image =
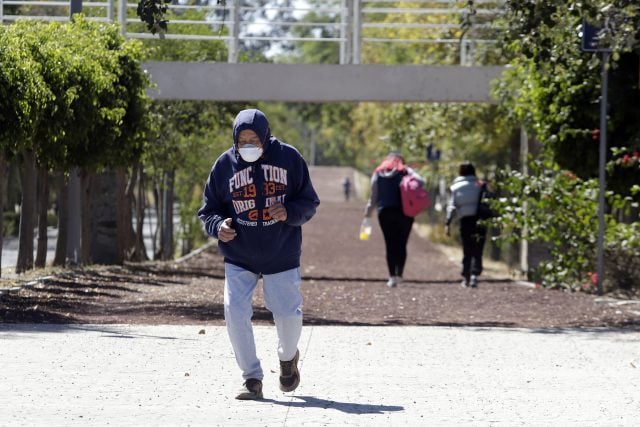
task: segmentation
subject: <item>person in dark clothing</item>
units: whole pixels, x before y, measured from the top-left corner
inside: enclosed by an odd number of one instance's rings
[[[455,216],[459,217],[460,232],[463,250],[462,269],[461,275],[463,276],[462,287],[477,288],[477,279],[483,271],[482,258],[487,231],[486,226],[478,224],[477,207],[481,193],[485,187],[484,183],[476,177],[475,167],[469,162],[463,162],[459,167],[459,176],[455,178],[450,188],[450,197],[448,202],[445,229],[446,234],[450,236],[450,225]]]
[[[372,176],[370,197],[366,206],[364,215],[367,219],[371,216],[374,206],[377,210],[379,223],[385,240],[386,258],[389,275],[387,283],[388,287],[395,287],[402,282],[403,272],[407,257],[407,252],[406,248],[414,218],[403,213],[400,191],[400,182],[405,174],[414,174],[421,182],[425,182],[415,171],[406,165],[402,156],[395,152],[391,152],[375,170]]]
[[[262,382],[264,375],[256,351],[251,319],[253,313],[252,298],[258,280],[262,277],[265,305],[273,313],[278,339],[278,355],[280,362],[280,390],[294,391],[300,382],[298,344],[302,327],[302,305],[300,265],[302,235],[301,226],[312,218],[320,202],[311,182],[307,165],[296,149],[271,135],[268,120],[259,109],[242,110],[236,117],[233,126],[233,146],[222,154],[214,163],[204,190],[204,202],[198,213],[208,234],[217,238],[220,251],[224,257],[225,278],[224,293],[224,312],[227,329],[236,359],[245,381],[236,398],[242,400],[262,399]]]
[[[349,201],[350,196],[351,192],[351,182],[349,178],[350,177],[345,177],[342,183],[344,196],[345,197],[345,201]]]

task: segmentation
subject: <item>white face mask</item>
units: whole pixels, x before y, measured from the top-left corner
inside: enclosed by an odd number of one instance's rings
[[[263,152],[263,148],[249,144],[239,148],[239,153],[243,160],[250,163],[254,162],[260,158]]]

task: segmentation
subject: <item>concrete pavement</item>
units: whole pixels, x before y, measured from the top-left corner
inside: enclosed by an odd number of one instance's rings
[[[296,392],[284,394],[277,389],[278,368],[275,329],[266,325],[255,327],[256,342],[265,373],[263,401],[237,401],[233,397],[242,382],[223,326],[64,325],[0,324],[0,425],[94,426],[113,425],[169,426],[204,425],[212,426],[383,425],[530,425],[637,426],[640,412],[640,332],[593,330],[548,330],[430,327],[356,327],[304,326],[300,344],[302,381]]]

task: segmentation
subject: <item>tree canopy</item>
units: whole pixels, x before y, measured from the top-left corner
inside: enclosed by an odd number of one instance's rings
[[[8,27],[2,27],[0,35],[3,39],[1,60],[12,64],[3,68],[1,90],[9,96],[2,96],[2,147],[7,155],[14,155],[23,150],[33,150],[39,164],[49,169],[67,171],[73,167],[86,167],[96,169],[131,162],[140,153],[148,116],[146,112],[149,100],[145,93],[150,81],[139,66],[144,54],[140,41],[126,41],[120,34],[117,26],[91,22],[78,15],[74,22],[66,23],[20,20]]]
[[[585,179],[598,176],[599,105],[601,86],[601,56],[597,53],[581,51],[581,30],[583,21],[602,22],[612,16],[612,22],[621,22],[614,39],[604,37],[602,43],[609,43],[613,53],[612,60],[609,64],[609,99],[607,123],[608,143],[610,147],[619,147],[618,156],[640,151],[640,105],[637,101],[638,93],[640,41],[640,12],[634,1],[606,1],[585,1],[526,2],[508,1],[504,20],[507,29],[504,33],[503,44],[505,53],[510,59],[510,68],[496,88],[504,113],[514,124],[523,123],[532,135],[542,142],[546,151],[558,164]],[[640,176],[631,181],[620,171],[612,169],[609,177],[612,188],[625,193],[634,184],[640,184]],[[607,159],[615,159],[615,155],[610,151]]]

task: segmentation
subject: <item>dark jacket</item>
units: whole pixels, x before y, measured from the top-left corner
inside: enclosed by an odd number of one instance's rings
[[[259,110],[244,110],[236,119],[234,126],[234,145],[217,159],[213,166],[204,191],[204,204],[197,213],[209,235],[216,237],[224,218],[232,218],[232,226],[237,232],[236,238],[228,242],[217,242],[226,262],[256,273],[272,274],[299,267],[300,263],[302,235],[301,226],[313,216],[320,201],[311,183],[307,166],[301,155],[294,147],[281,142],[271,135],[266,119]],[[249,164],[241,158],[237,149],[237,138],[242,129],[253,129],[263,141],[263,156],[255,162]],[[266,208],[280,201],[286,208],[287,218],[286,222],[276,221],[270,217]]]

